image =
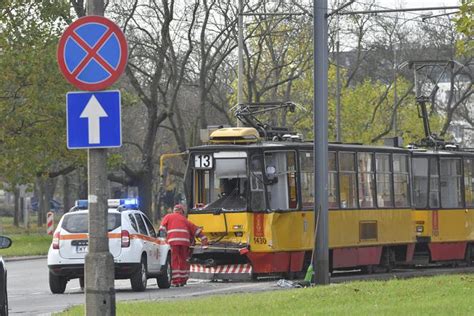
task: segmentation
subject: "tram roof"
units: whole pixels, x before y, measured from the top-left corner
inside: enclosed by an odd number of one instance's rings
[[[265,148],[266,149],[282,149],[286,148],[291,149],[298,149],[313,148],[313,142],[299,142],[277,141],[265,141],[263,142],[252,143],[243,145],[241,144],[213,144],[197,146],[190,148],[191,151],[207,150],[211,151],[218,150],[225,150],[240,151]],[[329,143],[328,145],[329,149],[349,150],[370,151],[406,152],[409,152],[409,149],[397,147],[369,145],[341,143]]]
[[[329,150],[365,151],[380,152],[385,152],[412,153],[416,155],[434,155],[451,156],[455,155],[474,156],[474,151],[454,150],[439,150],[427,148],[406,148],[378,145],[367,145],[351,143],[329,143],[328,146]],[[300,142],[278,141],[265,141],[261,142],[246,144],[212,144],[197,146],[190,148],[190,151],[214,151],[218,150],[245,151],[255,149],[296,149],[308,149],[313,147],[313,142]]]

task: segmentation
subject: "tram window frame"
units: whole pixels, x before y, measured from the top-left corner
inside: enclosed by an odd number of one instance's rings
[[[338,166],[338,156],[336,151],[329,151],[328,154],[328,209],[338,209],[340,205],[339,185]],[[335,199],[331,200],[331,195],[332,193]]]
[[[264,160],[264,169],[266,174],[268,166],[276,168],[276,174],[277,178],[276,181],[271,183],[266,181],[265,188],[266,197],[267,203],[267,209],[271,211],[293,211],[298,210],[299,206],[299,182],[297,178],[298,176],[298,158],[296,150],[269,150],[263,152]],[[272,193],[268,190],[272,191],[281,182],[278,178],[283,175],[286,175],[285,179],[286,187],[286,203],[285,207],[287,208],[272,207]],[[272,166],[267,164],[267,155],[273,154],[277,154],[282,153],[286,153],[285,157],[286,165],[285,172],[278,172],[278,166]],[[289,179],[290,174],[293,174],[293,180],[295,196],[293,202],[295,203],[294,207],[291,207],[292,199],[291,195],[290,178]],[[289,170],[288,163],[288,155],[289,153],[293,154],[293,164],[294,170]]]
[[[440,171],[439,160],[437,156],[429,156],[428,171],[429,176],[428,191],[428,204],[430,209],[441,209],[440,192]],[[433,189],[436,182],[437,190]]]
[[[410,186],[411,186],[410,179],[409,156],[406,154],[393,153],[392,156],[393,184],[394,208],[410,208],[410,199],[411,195]],[[403,201],[401,200],[397,200],[397,196],[405,196],[405,199],[403,200],[404,204],[400,203],[397,203],[397,201]],[[405,179],[405,182],[396,180],[400,179],[398,177]],[[396,162],[399,162],[397,169],[396,167]],[[403,188],[402,188],[401,184],[405,183]],[[403,189],[402,190],[397,190],[397,188]],[[402,169],[404,165],[404,171]],[[400,192],[400,194],[396,193]]]
[[[314,209],[314,175],[315,177],[314,169],[314,151],[307,149],[298,151],[299,157],[299,172],[300,177],[299,182],[299,189],[301,201],[302,208],[303,210]],[[310,158],[307,160],[311,163],[303,163],[302,160],[308,158],[308,154]],[[309,189],[303,189],[307,187]],[[305,177],[303,180],[303,176]],[[305,199],[308,198],[308,200]]]
[[[394,187],[393,182],[393,166],[392,157],[391,153],[385,152],[375,152],[375,188],[376,204],[378,208],[394,208],[394,202],[393,191]],[[384,187],[388,185],[388,199],[387,201],[386,190],[384,190],[384,196],[380,196],[379,187],[381,190],[382,182]],[[379,163],[381,157],[388,159],[381,159],[384,160],[382,164]],[[388,181],[385,180],[388,175]],[[388,167],[387,171],[384,167]],[[385,205],[380,205],[383,203]]]
[[[474,208],[474,157],[464,157],[463,160],[463,169],[464,195],[465,207],[468,208]]]
[[[264,173],[264,158],[262,152],[251,152],[250,155],[248,171],[249,169],[249,201],[248,206],[252,212],[259,212],[268,210],[268,205]],[[254,200],[261,191],[261,201]],[[258,166],[253,162],[258,161]],[[257,208],[256,203],[261,203]]]
[[[462,165],[462,161],[461,157],[440,157],[439,162],[439,177],[440,205],[441,209],[457,209],[464,208],[463,176]],[[457,175],[450,173],[444,174],[445,171],[452,171],[449,166],[444,164],[448,161],[453,161],[456,168],[455,168],[458,173]],[[456,200],[456,204],[447,204],[448,202],[452,202],[450,198],[457,196]],[[447,195],[445,189],[452,190],[453,188],[458,192],[447,192]],[[457,178],[457,183],[453,183],[452,178]]]
[[[219,182],[216,176],[215,172],[218,160],[225,160],[240,159],[244,160],[244,164],[246,171],[245,173],[247,182],[245,186],[243,196],[246,202],[245,210],[231,210],[227,212],[245,212],[249,211],[250,203],[250,194],[249,155],[249,151],[234,151],[230,150],[228,151],[210,152],[209,154],[213,156],[212,168],[207,169],[192,167],[193,184],[192,187],[192,206],[193,212],[211,212],[208,210],[200,210],[200,208],[210,203],[210,201],[214,199],[214,194],[218,194],[219,186],[215,187]],[[196,177],[204,177],[204,179],[199,181],[204,181],[204,192],[199,193],[199,188],[196,188],[197,181]],[[234,156],[224,157],[226,156],[216,157],[219,152],[232,153],[236,155]],[[191,160],[197,154],[202,154],[199,152],[193,153]],[[203,194],[200,196],[196,195],[198,194]]]
[[[356,209],[359,207],[358,194],[358,178],[357,174],[356,153],[355,151],[339,151],[337,155],[338,159],[338,177],[340,205],[340,209]],[[347,191],[348,192],[344,191],[345,195],[347,195],[347,199],[343,200],[343,191],[341,188],[343,182],[342,177],[349,177],[350,184]],[[352,171],[349,167],[347,170],[340,167],[347,162],[352,164]],[[348,156],[350,155],[352,159],[342,159],[341,155],[342,156]],[[351,203],[346,202],[350,201]],[[348,199],[352,198],[352,200]]]
[[[359,207],[363,209],[372,209],[377,207],[376,200],[376,192],[375,188],[376,184],[375,160],[374,152],[363,151],[359,151],[357,154],[357,169],[358,195]],[[361,172],[360,169],[360,157],[365,155],[370,157],[370,163],[364,166],[371,168],[367,171]],[[370,189],[368,191],[371,195],[367,195],[361,196],[361,191],[364,187]],[[368,175],[368,187],[363,186],[362,177]]]
[[[411,158],[412,164],[413,189],[413,207],[417,209],[424,209],[428,208],[429,186],[429,156],[417,156]],[[425,187],[418,188],[419,183]],[[416,173],[421,170],[424,173]],[[424,203],[418,203],[422,201]],[[423,167],[423,170],[420,169]],[[420,180],[424,180],[423,182]],[[424,163],[421,162],[424,161]],[[420,163],[420,165],[417,164]]]

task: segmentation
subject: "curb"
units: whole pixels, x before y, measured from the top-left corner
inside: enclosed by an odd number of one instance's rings
[[[2,259],[6,262],[24,261],[30,260],[45,259],[47,258],[47,255],[40,255],[38,256],[31,256],[13,257],[5,257]]]

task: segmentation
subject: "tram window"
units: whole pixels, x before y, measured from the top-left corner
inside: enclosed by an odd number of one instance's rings
[[[407,155],[393,154],[393,166],[394,188],[394,197],[395,207],[409,207],[409,175],[408,170]]]
[[[329,170],[328,179],[328,207],[331,208],[338,208],[337,183],[337,172],[336,157],[336,153],[334,152],[329,152],[328,155],[329,160],[328,161],[328,172]]]
[[[426,208],[428,204],[427,202],[428,196],[428,158],[414,158],[412,161],[414,193],[414,201],[415,207],[420,208]]]
[[[201,210],[210,210],[221,209],[237,211],[246,210],[247,206],[247,200],[246,195],[248,183],[247,172],[246,159],[240,157],[232,157],[233,154],[229,154],[224,158],[219,158],[214,156],[214,169],[208,170],[195,170],[195,186],[194,199],[195,207]]]
[[[376,162],[376,170],[377,174],[376,178],[377,186],[377,203],[378,207],[393,207],[392,190],[392,174],[390,164],[390,154],[375,154]]]
[[[358,153],[358,157],[359,191],[359,202],[361,208],[374,207],[374,174],[372,164],[373,158],[373,154],[369,153]]]
[[[464,159],[464,181],[465,195],[466,207],[470,208],[474,207],[474,159]]]
[[[357,190],[356,192],[357,185],[356,181],[355,160],[355,153],[341,152],[339,154],[339,182],[340,188],[339,190],[340,194],[341,208],[357,208]]]
[[[429,207],[432,208],[439,208],[440,206],[439,195],[439,177],[438,162],[436,157],[431,157],[429,160],[429,172],[430,176],[429,195]]]
[[[194,199],[195,207],[199,208],[207,204],[209,200],[209,194],[210,174],[210,170],[195,170],[194,173]]]
[[[458,208],[463,207],[462,191],[461,186],[462,177],[461,170],[461,159],[457,158],[440,158],[440,178],[441,208]]]
[[[310,151],[300,151],[300,165],[301,187],[301,191],[303,208],[312,208],[314,205],[314,175],[313,168],[314,170],[313,153]]]
[[[250,200],[251,204],[251,210],[256,211],[265,210],[264,182],[263,175],[263,165],[262,161],[261,156],[255,156],[251,158],[250,169],[250,176],[251,182],[250,180],[251,198]]]
[[[267,185],[267,192],[270,209],[275,210],[283,210],[296,209],[297,207],[296,167],[295,152],[267,152],[265,155],[265,170],[275,170],[274,177],[272,184]]]

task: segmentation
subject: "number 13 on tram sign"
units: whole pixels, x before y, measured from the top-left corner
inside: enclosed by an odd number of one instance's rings
[[[196,154],[194,157],[194,165],[196,169],[212,169],[213,167],[213,159],[212,154]]]

